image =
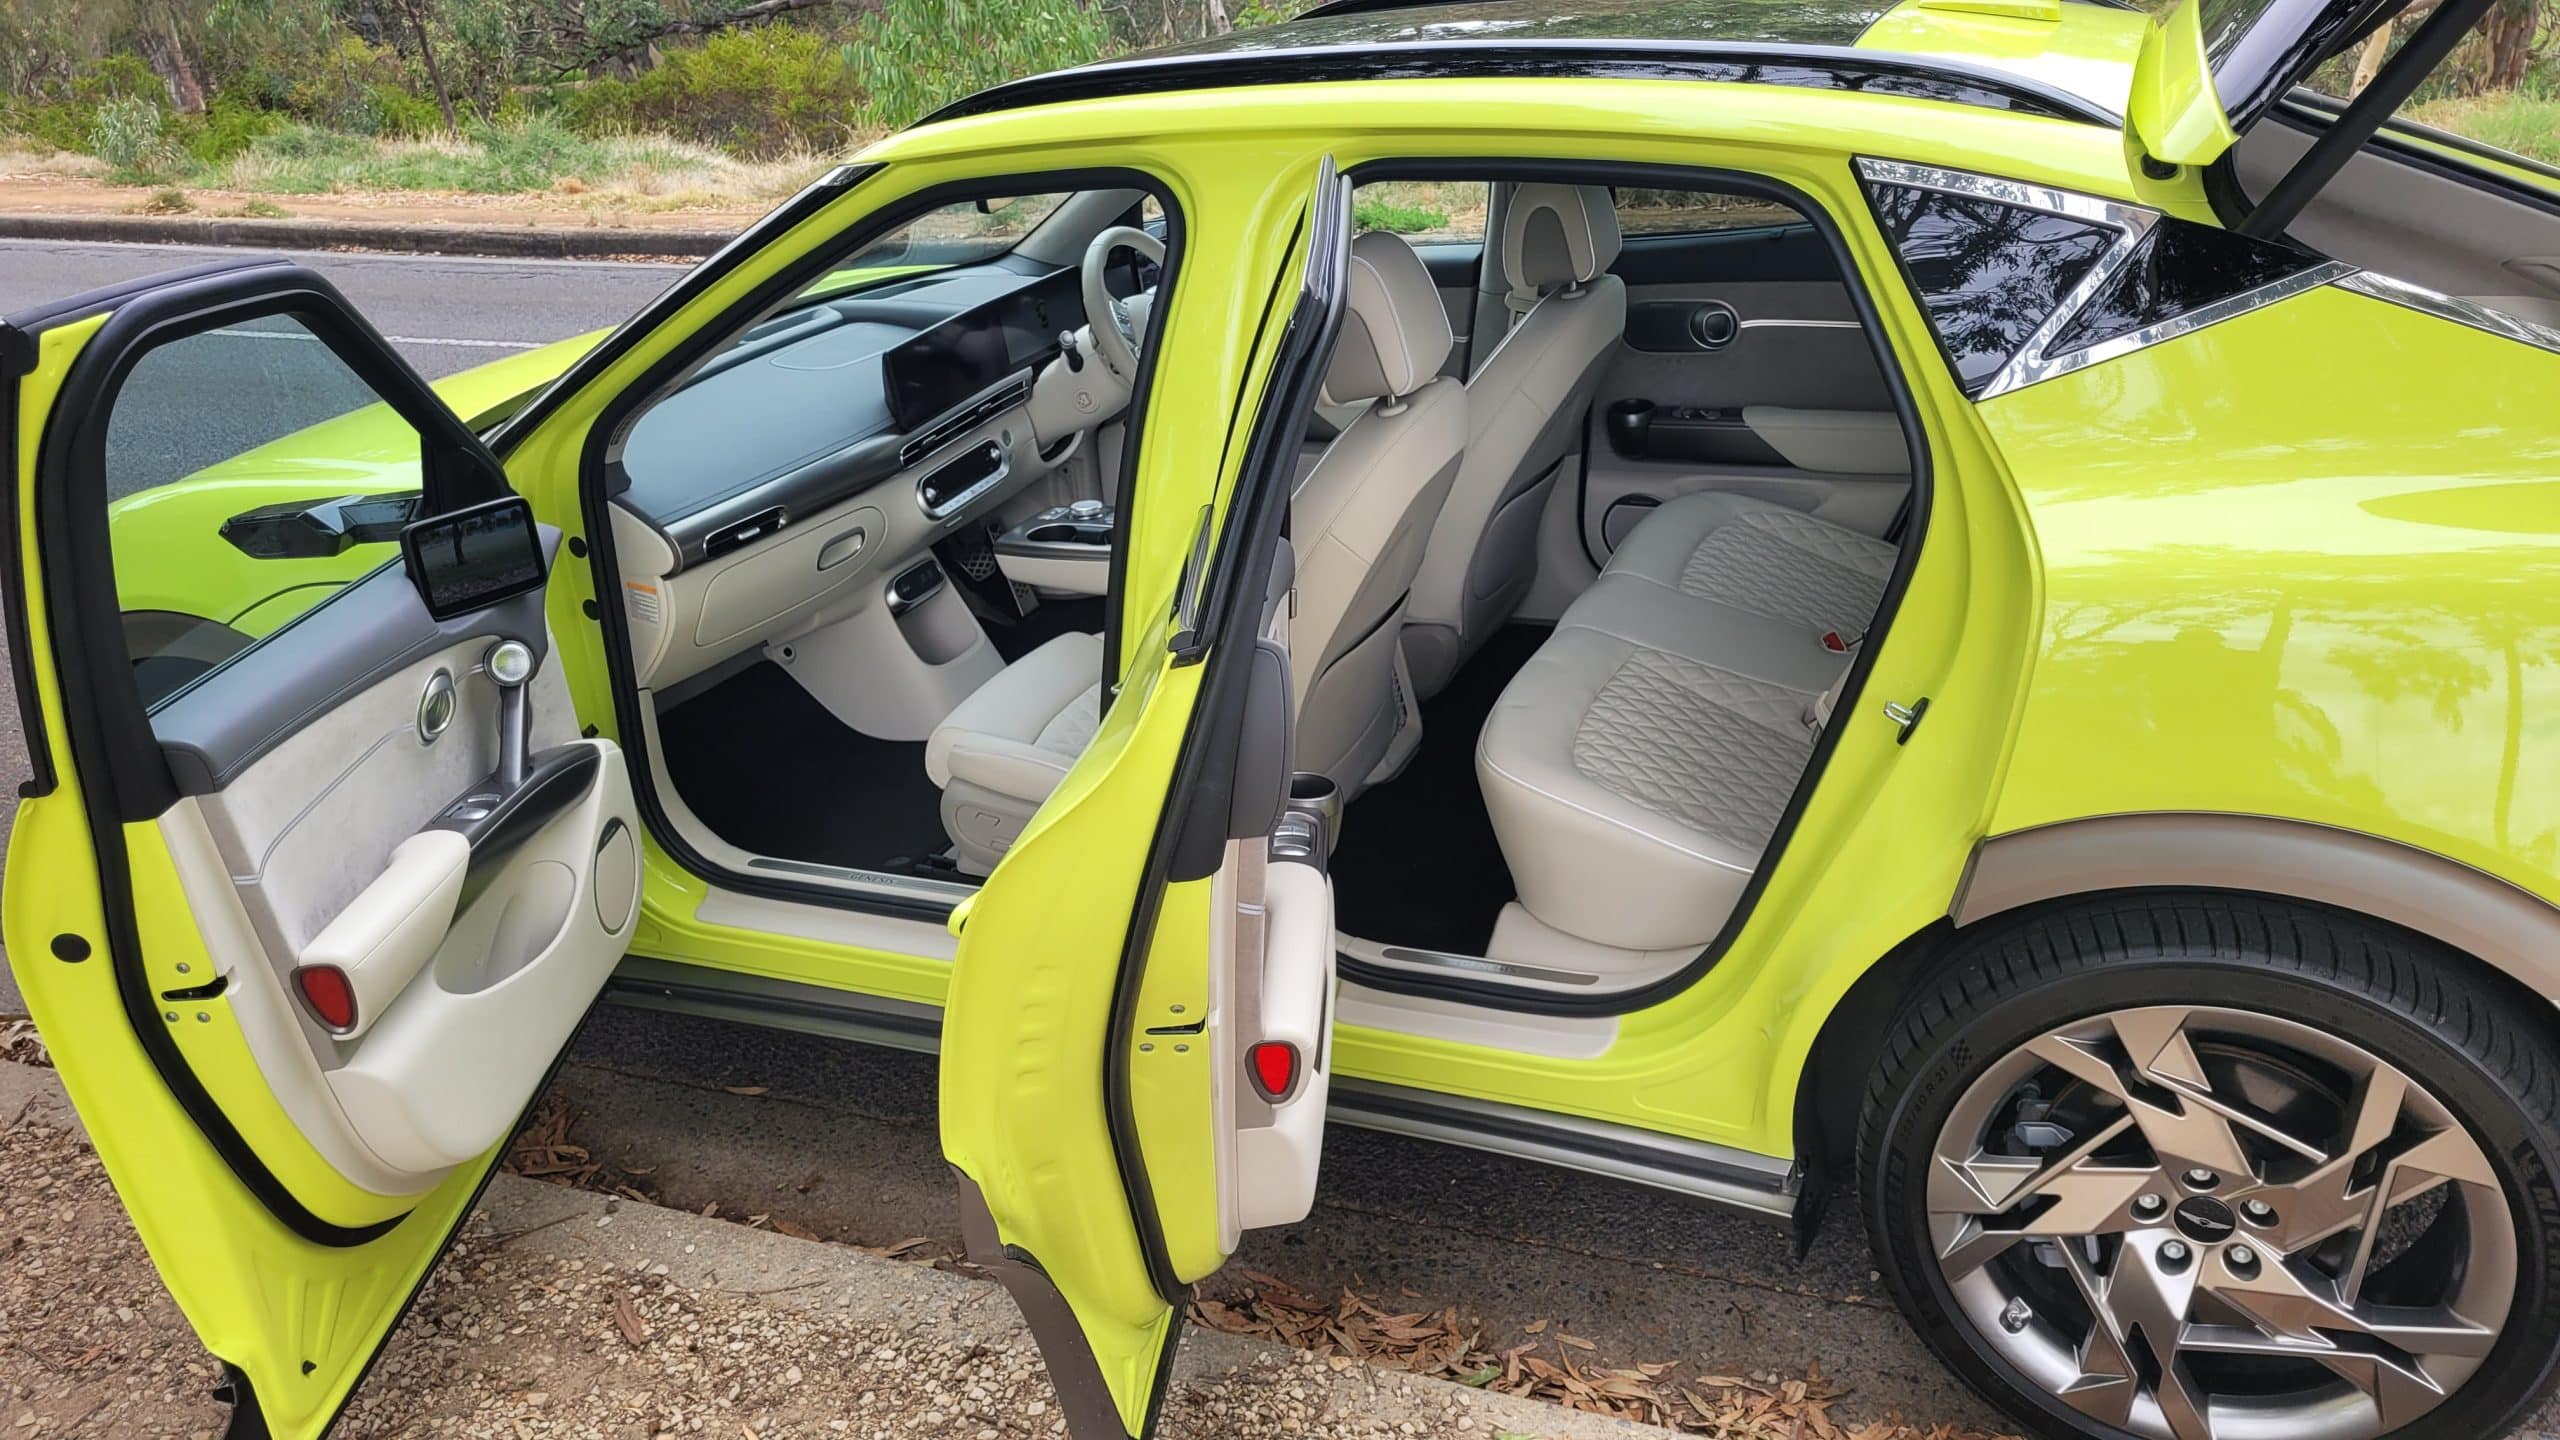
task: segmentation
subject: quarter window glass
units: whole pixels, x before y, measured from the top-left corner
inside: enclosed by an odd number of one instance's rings
[[[1803,223],[1801,216],[1784,204],[1754,197],[1693,190],[1644,189],[1624,187],[1615,190],[1617,216],[1622,233],[1628,237],[1698,234],[1763,228]]]
[[[1870,185],[1870,197],[1883,230],[1927,314],[1948,361],[1969,394],[1979,394],[2117,240],[2119,232],[2107,226],[1967,196],[1896,185]]]
[[[2065,354],[2173,320],[2286,279],[2321,263],[2317,255],[2211,227],[2163,218],[2124,265],[2049,345],[2047,355]]]
[[[1482,181],[1398,181],[1377,181],[1356,187],[1353,193],[1354,233],[1382,230],[1395,233],[1418,245],[1484,243],[1489,185]]]
[[[163,343],[141,355],[112,402],[104,450],[108,531],[124,637],[145,706],[156,706],[396,555],[398,534],[417,511],[421,449],[418,433],[301,322],[282,316],[245,321]]]

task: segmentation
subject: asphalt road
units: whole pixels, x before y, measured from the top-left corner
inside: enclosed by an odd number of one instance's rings
[[[1340,1286],[1417,1310],[1454,1305],[1508,1344],[1563,1330],[1599,1346],[1584,1363],[1680,1362],[1686,1374],[1804,1373],[1811,1367],[1856,1385],[1851,1412],[1945,1422],[1989,1419],[1932,1361],[1878,1292],[1863,1239],[1843,1206],[1813,1253],[1799,1260],[1786,1233],[1630,1186],[1416,1141],[1342,1130],[1329,1141],[1322,1194],[1309,1224],[1251,1236],[1240,1262],[1322,1295]],[[935,1138],[931,1060],[809,1037],[609,1008],[590,1021],[555,1089],[582,1112],[577,1138],[674,1205],[777,1214],[829,1238],[881,1245],[924,1234],[956,1244],[948,1180]],[[439,375],[620,320],[681,272],[679,266],[417,258],[327,253],[292,256],[327,277],[426,375]],[[0,312],[136,277],[248,253],[171,247],[0,242]],[[0,775],[21,779],[28,769],[15,707],[0,705]],[[0,1014],[23,1008],[0,974]]]

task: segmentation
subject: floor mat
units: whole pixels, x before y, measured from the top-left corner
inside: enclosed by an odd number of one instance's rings
[[[905,873],[949,845],[939,818],[939,792],[923,766],[924,744],[873,739],[846,727],[777,666],[764,661],[658,717],[667,770],[686,805],[724,841],[770,857]]]
[[[1551,632],[1545,626],[1511,625],[1494,634],[1440,693],[1422,705],[1424,741],[1402,775],[1365,793],[1348,808],[1332,863],[1338,929],[1364,939],[1467,954],[1484,954],[1499,910],[1516,892],[1484,805],[1473,764],[1477,738],[1502,690]]]

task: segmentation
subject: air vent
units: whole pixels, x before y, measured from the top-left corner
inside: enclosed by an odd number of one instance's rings
[[[1032,389],[1030,378],[1021,377],[951,413],[902,446],[899,455],[901,467],[912,466],[941,448],[1000,414],[1027,403]]]

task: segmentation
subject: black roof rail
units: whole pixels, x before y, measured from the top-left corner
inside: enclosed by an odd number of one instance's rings
[[[1438,39],[1426,41],[1282,46],[1168,52],[1101,62],[1007,82],[962,98],[924,117],[923,124],[1049,104],[1204,89],[1368,79],[1529,77],[1694,80],[1901,95],[2122,129],[2123,118],[2078,95],[2034,79],[1967,62],[1838,46],[1779,43],[1578,39]],[[1339,4],[1371,6],[1378,0],[1335,0]]]

